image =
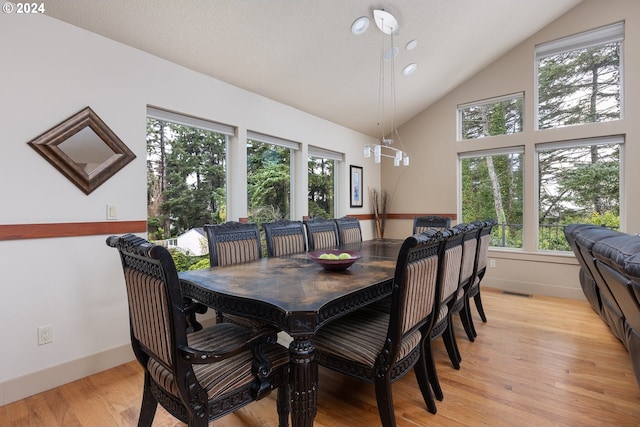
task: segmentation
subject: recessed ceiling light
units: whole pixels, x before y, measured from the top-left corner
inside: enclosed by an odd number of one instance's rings
[[[399,50],[396,46],[389,48],[383,55],[384,60],[388,61],[392,59],[398,54]]]
[[[407,76],[413,74],[411,73],[415,72],[417,68],[417,64],[415,63],[410,63],[404,67],[402,71],[403,75]]]
[[[408,41],[405,47],[406,49],[407,50],[414,50],[417,45],[418,41],[415,39]]]
[[[354,21],[351,27],[351,30],[352,34],[357,35],[363,34],[368,28],[370,22],[368,17],[366,16],[361,16]]]

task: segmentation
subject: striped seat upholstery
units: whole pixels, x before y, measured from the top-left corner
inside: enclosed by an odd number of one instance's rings
[[[167,248],[152,244],[131,234],[120,237],[112,236],[107,239],[107,245],[118,249],[123,268],[129,311],[131,341],[135,356],[145,371],[145,380],[138,426],[151,426],[158,403],[179,420],[191,426],[207,426],[208,422],[221,417],[266,395],[274,388],[278,389],[277,405],[280,425],[287,426],[289,409],[288,382],[288,350],[276,343],[276,333],[263,331],[256,335],[250,329],[234,324],[217,324],[208,328],[194,327],[195,332],[188,333],[190,326],[189,317],[200,311],[200,306],[183,298],[174,262]]]
[[[309,251],[314,251],[322,249],[328,249],[337,248],[339,244],[339,239],[336,225],[333,219],[314,218],[309,220],[304,221],[307,233],[307,242]]]
[[[438,231],[448,229],[451,225],[451,218],[447,217],[437,216],[433,215],[431,216],[420,216],[414,217],[413,228],[413,234],[419,234],[431,229]]]
[[[362,234],[359,220],[357,218],[345,216],[345,217],[335,219],[336,224],[338,232],[339,240],[339,245],[342,246],[362,242]]]
[[[433,314],[439,310],[440,293],[438,287],[443,244],[442,234],[437,236],[416,235],[406,239],[399,253],[392,295],[381,302],[360,309],[323,326],[312,339],[316,352],[316,361],[321,365],[361,380],[374,383],[380,417],[384,426],[396,425],[390,384],[414,368],[422,394],[430,412],[435,413],[437,409],[429,385],[429,376],[422,361],[421,341],[424,334],[429,334],[433,321]]]
[[[276,221],[261,224],[264,228],[267,247],[267,253],[269,257],[286,255],[304,252],[306,251],[306,243],[304,227],[302,221],[291,221],[284,219]]]

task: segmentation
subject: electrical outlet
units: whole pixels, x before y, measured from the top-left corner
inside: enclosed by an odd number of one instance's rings
[[[53,343],[52,326],[40,326],[42,327],[38,327],[38,345],[42,345],[50,343]]]
[[[490,268],[494,268],[496,267],[496,263],[495,259],[491,259],[490,258],[489,263]]]

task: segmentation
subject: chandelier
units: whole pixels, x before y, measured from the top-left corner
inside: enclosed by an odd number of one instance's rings
[[[387,11],[375,9],[373,14],[376,25],[383,34],[382,39],[382,47],[380,55],[380,61],[378,127],[381,134],[379,144],[368,145],[364,146],[364,157],[369,159],[373,153],[375,163],[381,163],[382,157],[393,159],[394,166],[398,166],[402,163],[405,167],[409,165],[409,157],[406,152],[393,146],[396,138],[402,147],[402,142],[395,123],[396,106],[395,83],[395,58],[399,50],[394,44],[394,36],[397,32],[399,26],[395,17]],[[363,16],[354,21],[352,28],[352,33],[358,35],[365,32],[369,24],[369,17]],[[384,120],[386,108],[390,109],[391,120],[390,127],[386,129]],[[418,66],[413,63],[404,67],[403,74],[410,75]],[[412,40],[406,44],[406,50],[412,50],[417,44],[417,40]],[[389,93],[388,97],[384,96],[387,89]],[[386,45],[388,35],[389,46]],[[385,78],[388,74],[388,83]]]

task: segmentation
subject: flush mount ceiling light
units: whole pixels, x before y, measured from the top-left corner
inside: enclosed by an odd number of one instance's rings
[[[404,67],[402,71],[403,75],[408,76],[414,73],[417,68],[417,64],[415,63],[410,63]]]
[[[352,34],[357,35],[363,34],[368,28],[369,26],[370,21],[368,17],[366,16],[362,16],[358,18],[352,23],[351,30]]]

